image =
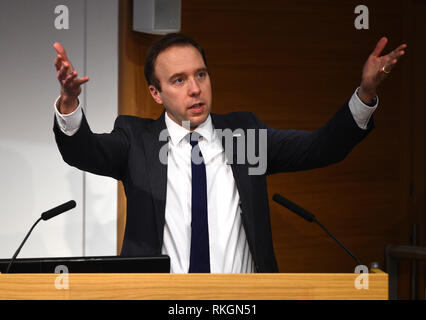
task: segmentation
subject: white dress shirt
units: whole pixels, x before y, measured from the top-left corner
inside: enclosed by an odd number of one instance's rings
[[[255,269],[241,219],[241,210],[239,204],[240,199],[234,179],[231,167],[226,162],[222,145],[213,128],[210,114],[206,121],[194,129],[201,137],[198,144],[204,159],[206,170],[208,205],[208,218],[210,261],[210,268],[212,273],[252,273]],[[165,222],[162,253],[169,255],[171,260],[171,272],[178,273],[186,273],[189,269],[191,237],[191,153],[192,147],[185,137],[190,131],[171,120],[166,112],[165,121],[170,135],[167,174],[167,190],[165,216]]]
[[[200,125],[194,130],[201,135],[199,146],[202,153],[206,167],[207,190],[208,200],[208,219],[210,258],[211,273],[250,273],[255,272],[254,262],[251,255],[241,219],[240,199],[231,168],[226,162],[222,145],[215,132],[209,115],[205,122]],[[191,236],[191,146],[185,137],[190,131],[171,120],[166,111],[165,120],[169,135],[168,151],[167,188],[164,231],[162,253],[170,256],[172,273],[187,273],[189,269]],[[365,129],[372,114],[378,105],[378,99],[372,108],[362,103],[355,91],[349,102],[349,108],[359,128]],[[82,110],[80,105],[73,113],[66,115],[60,114],[55,106],[55,112],[59,126],[64,133],[71,136],[79,129],[82,117]]]

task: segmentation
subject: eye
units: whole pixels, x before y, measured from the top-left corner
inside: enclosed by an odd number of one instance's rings
[[[184,79],[180,77],[180,78],[175,79],[174,83],[177,84],[182,84],[184,80],[182,80]]]
[[[206,77],[206,72],[200,72],[198,75],[199,78],[203,78]]]

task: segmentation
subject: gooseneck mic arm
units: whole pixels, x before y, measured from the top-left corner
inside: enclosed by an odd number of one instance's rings
[[[358,257],[348,248],[339,240],[332,234],[316,219],[313,220],[332,238],[356,261],[357,265],[362,265],[362,264]]]
[[[10,268],[20,251],[23,246],[34,228],[42,218],[40,217],[33,225],[30,230],[27,234],[23,241],[19,247],[16,251],[9,264],[8,265],[6,272],[7,273],[9,273]]]
[[[296,204],[282,196],[278,194],[274,194],[272,199],[279,204],[283,206],[292,211],[306,220],[310,222],[315,222],[332,238],[356,261],[357,265],[362,265],[361,261],[359,260],[357,256],[353,253],[340,241],[332,234],[317,220],[313,214],[302,208]]]
[[[29,231],[19,247],[16,251],[9,264],[7,268],[6,273],[9,273],[9,271],[12,265],[19,253],[32,231],[41,219],[42,220],[49,220],[49,219],[54,217],[75,207],[77,203],[73,200],[72,200],[65,203],[47,211],[43,213],[42,214],[39,219],[35,222]]]

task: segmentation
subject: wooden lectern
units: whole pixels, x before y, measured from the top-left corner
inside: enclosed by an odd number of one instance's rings
[[[327,274],[321,273],[301,274],[288,274],[284,273],[270,274],[119,274],[115,273],[93,274],[0,274],[0,299],[34,299],[38,300],[77,299],[110,299],[191,300],[290,300],[298,299],[305,300],[317,299],[322,300],[338,300],[347,299],[351,300],[368,299],[379,300],[388,299],[388,274],[374,268],[368,275],[368,289],[356,289],[355,283],[360,274]]]

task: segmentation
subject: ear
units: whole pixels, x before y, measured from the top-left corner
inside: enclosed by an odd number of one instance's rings
[[[156,103],[161,104],[163,104],[160,94],[160,93],[153,85],[149,85],[149,87],[148,87],[151,94]]]

